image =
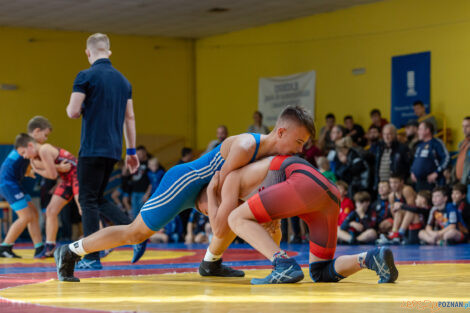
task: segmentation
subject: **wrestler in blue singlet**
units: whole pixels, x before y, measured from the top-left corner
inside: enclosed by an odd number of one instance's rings
[[[149,200],[144,205],[141,210],[141,216],[146,225],[152,230],[156,231],[162,228],[178,214],[184,210],[195,206],[195,202],[199,193],[210,181],[216,171],[220,171],[225,161],[220,152],[221,143],[217,147],[194,161],[174,166],[164,175],[158,187]],[[256,148],[250,163],[256,160],[261,138],[260,134],[250,133],[254,138],[256,142]]]

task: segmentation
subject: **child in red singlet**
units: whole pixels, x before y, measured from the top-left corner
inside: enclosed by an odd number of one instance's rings
[[[80,212],[81,212],[80,206],[78,200],[77,159],[69,152],[61,148],[55,147],[49,144],[40,144],[27,134],[20,134],[17,138],[15,144],[18,148],[18,153],[25,158],[30,160],[31,166],[35,173],[49,179],[55,179],[60,178],[59,184],[56,188],[46,210],[46,246],[42,253],[41,257],[52,257],[56,246],[56,239],[58,228],[58,215],[64,206],[74,198]],[[68,169],[63,172],[58,172],[56,168],[56,164],[62,164],[65,160],[69,165]]]

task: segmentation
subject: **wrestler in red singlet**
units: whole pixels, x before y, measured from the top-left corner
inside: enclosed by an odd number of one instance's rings
[[[66,150],[61,148],[57,148],[59,152],[58,157],[54,160],[55,164],[59,164],[65,160],[71,165],[71,169],[67,172],[62,173],[60,172],[58,173],[61,179],[60,183],[55,190],[54,194],[68,201],[72,199],[79,191],[77,175],[77,159],[71,153]]]
[[[337,224],[340,205],[340,194],[335,185],[325,177],[309,163],[300,157],[292,156],[278,156],[273,158],[269,171],[268,176],[272,175],[273,170],[278,175],[285,176],[279,178],[281,182],[266,188],[248,199],[248,204],[253,214],[259,223],[265,223],[275,219],[279,219],[297,216],[307,223],[309,229],[310,253],[322,259],[332,259],[335,253],[337,238]]]

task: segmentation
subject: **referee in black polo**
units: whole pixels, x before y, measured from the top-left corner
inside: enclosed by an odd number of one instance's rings
[[[87,40],[86,54],[91,67],[78,73],[73,85],[73,90],[67,110],[68,117],[76,119],[82,116],[81,142],[78,164],[79,200],[82,210],[82,220],[84,235],[87,236],[99,230],[99,215],[101,214],[116,224],[130,224],[130,220],[120,209],[104,199],[103,194],[111,173],[116,162],[121,159],[122,151],[122,135],[124,130],[127,149],[126,164],[131,173],[135,172],[139,165],[135,147],[136,141],[135,121],[132,98],[132,87],[128,80],[112,66],[109,58],[111,54],[109,38],[104,34],[98,33],[90,36]],[[102,269],[99,253],[93,253],[86,256],[77,264],[77,268],[86,269]]]

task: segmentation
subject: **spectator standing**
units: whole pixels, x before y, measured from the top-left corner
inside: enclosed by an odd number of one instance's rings
[[[369,128],[369,129],[366,136],[367,136],[367,145],[365,148],[366,151],[375,158],[380,142],[381,136],[381,128],[377,126],[373,125]]]
[[[437,133],[438,127],[437,122],[434,116],[427,114],[425,108],[424,103],[420,100],[418,100],[413,103],[413,109],[418,119],[419,124],[420,123],[426,121],[432,124],[433,126],[433,134]]]
[[[255,111],[253,114],[253,116],[254,124],[250,125],[248,129],[248,132],[253,133],[265,134],[265,135],[269,133],[269,130],[267,126],[263,125],[263,116],[261,112],[259,111]]]
[[[419,142],[418,130],[419,124],[416,120],[410,120],[405,126],[406,140],[406,144],[408,147],[411,153],[411,155],[414,155],[417,145]]]
[[[131,84],[122,74],[113,67],[109,59],[111,54],[109,38],[105,35],[97,33],[88,38],[85,52],[91,67],[78,73],[73,85],[73,91],[67,109],[67,113],[70,118],[78,118],[82,115],[82,122],[81,143],[78,162],[79,200],[82,210],[82,219],[84,235],[87,236],[99,230],[99,214],[102,214],[116,224],[127,224],[131,221],[118,207],[112,204],[104,198],[103,194],[115,164],[121,157],[123,129],[127,147],[126,165],[132,173],[136,171],[139,165],[135,147],[135,120],[133,106]],[[78,268],[93,269],[102,269],[99,252],[86,255],[77,265]]]
[[[416,187],[417,191],[423,190],[432,190],[436,185],[441,186],[445,183],[445,179],[443,173],[449,162],[449,154],[444,144],[441,140],[434,138],[434,131],[433,124],[428,121],[425,121],[420,123],[418,131],[419,138],[421,142],[418,144],[411,168],[411,175],[412,181],[416,183]]]
[[[136,149],[140,165],[137,170],[130,178],[131,199],[132,213],[133,220],[139,213],[141,208],[147,199],[146,198],[147,189],[150,187],[151,188],[150,182],[148,174],[148,152],[144,146],[140,146]]]
[[[459,150],[455,167],[455,176],[459,182],[466,186],[467,190],[467,202],[470,202],[470,115],[464,118],[462,125],[463,131],[465,138],[463,141],[459,143]]]
[[[155,156],[148,161],[148,169],[147,174],[150,184],[144,197],[145,201],[154,193],[160,183],[160,182],[162,178],[165,173],[165,171],[160,164],[158,159]]]

